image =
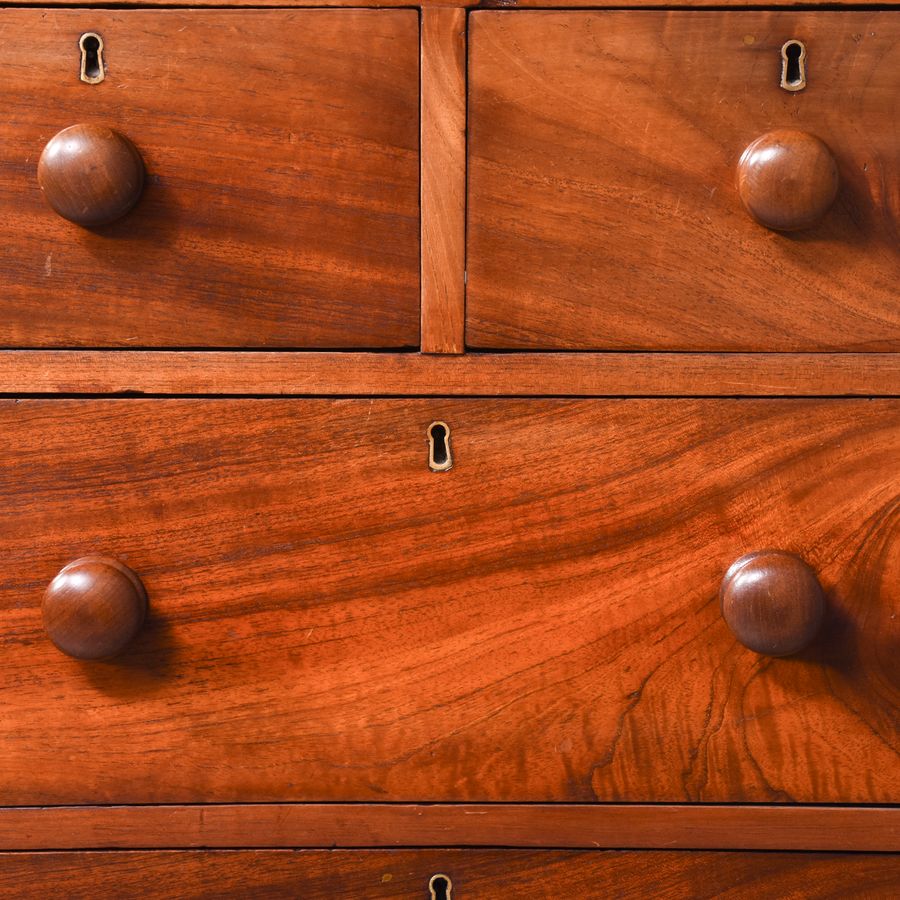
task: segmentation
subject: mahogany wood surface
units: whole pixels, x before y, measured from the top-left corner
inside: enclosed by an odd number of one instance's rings
[[[154,346],[405,347],[419,344],[418,16],[414,10],[199,11],[3,10],[0,15],[6,50],[3,61],[5,114],[0,130],[0,275],[5,289],[0,344],[8,346]],[[129,137],[142,156],[148,172],[143,196],[131,215],[90,232],[58,217],[43,200],[35,173],[42,148],[55,133],[78,122],[109,127]],[[101,34],[108,71],[100,84],[81,82],[79,36],[87,30]]]
[[[479,348],[717,350],[900,350],[900,242],[898,236],[900,213],[900,20],[892,12],[528,11],[474,11],[470,16],[467,344]],[[750,219],[737,193],[737,167],[744,148],[761,135],[779,128],[807,131],[826,143],[838,161],[841,194],[818,227],[794,234],[777,234]],[[799,38],[807,46],[808,87],[792,93],[780,87],[783,43]]]
[[[139,351],[0,351],[0,394],[113,394],[117,393],[180,394],[399,396],[408,395],[563,396],[732,396],[737,395],[900,396],[900,354],[828,354],[472,353],[460,357],[407,353],[328,353]]]
[[[465,233],[466,121],[465,97],[466,47],[466,15],[463,9],[427,8],[422,10],[421,31],[422,50],[421,69],[421,244],[422,248],[421,351],[433,353],[462,353],[464,348],[465,290]]]
[[[152,884],[152,896],[160,898],[298,898],[373,898],[429,900],[428,882],[435,873],[445,876],[452,886],[449,898],[484,900],[610,897],[643,899],[649,897],[691,900],[749,897],[776,900],[811,900],[892,897],[900,890],[900,866],[896,857],[874,854],[838,854],[586,851],[472,851],[444,849],[416,851],[326,851],[304,850],[185,852],[91,852],[0,855],[0,898],[20,898],[65,885],[66,896],[75,900],[144,898]]]
[[[83,660],[104,659],[120,653],[134,638],[145,621],[148,601],[145,590],[138,576],[126,566],[114,559],[89,556],[72,561],[62,568],[43,593],[42,612],[45,630],[58,649],[70,656]]]
[[[228,8],[306,7],[359,8],[373,7],[458,8],[508,9],[515,8],[590,8],[623,7],[622,0],[186,0],[182,5],[201,8],[213,6]],[[767,7],[823,7],[822,0],[714,0],[679,0],[678,7],[712,7],[726,9],[762,6]],[[92,0],[91,7],[172,6],[171,0]],[[628,7],[643,8],[672,7],[672,0],[629,0]],[[858,0],[832,0],[827,7],[860,6]],[[50,7],[69,4],[70,0],[39,0],[41,6]],[[6,0],[9,7],[33,5],[34,0]],[[885,0],[878,6],[889,7],[898,6],[898,0]]]
[[[900,569],[900,406],[890,400],[408,400],[129,400],[25,400],[0,404],[4,562],[0,590],[4,714],[0,722],[0,803],[15,804],[277,801],[652,801],[893,803],[900,795],[896,663]],[[719,613],[718,587],[730,563],[750,550],[776,546],[805,558],[829,598],[826,625],[808,651],[787,659],[762,658],[738,644]],[[113,661],[84,663],[58,653],[40,627],[40,594],[63,562],[92,553],[115,557],[138,573],[152,599],[150,617],[128,653]],[[453,469],[429,471],[426,431],[437,420],[453,429]]]
[[[709,805],[523,804],[302,804],[283,804],[44,807],[0,809],[0,850],[43,850],[92,848],[387,847],[417,846],[625,848],[788,850],[900,851],[900,807]]]
[[[38,165],[38,181],[45,198],[52,208],[65,219],[85,227],[95,227],[109,224],[125,216],[137,203],[143,190],[145,175],[143,162],[138,151],[127,137],[104,126],[92,125],[74,125],[64,129],[50,139],[42,153]]]

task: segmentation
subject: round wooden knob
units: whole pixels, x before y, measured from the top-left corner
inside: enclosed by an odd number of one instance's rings
[[[738,188],[743,204],[754,219],[767,228],[782,231],[794,231],[810,227],[822,219],[832,204],[838,192],[839,180],[837,164],[827,145],[811,134],[793,130],[777,130],[759,137],[745,149],[738,164]]]
[[[821,624],[825,608],[824,593],[813,570],[797,556],[783,551],[766,551],[747,555],[734,562],[725,575],[720,593],[722,615],[733,633],[744,646],[758,653],[770,656],[786,656],[802,650],[812,642]]]
[[[38,182],[49,205],[62,217],[81,226],[92,227],[111,223],[128,213],[140,198],[144,181],[144,166],[139,152],[126,137],[104,126],[80,124],[62,130],[46,144],[38,164]]]
[[[144,622],[147,606],[146,592],[138,576],[128,567],[113,559],[98,557],[84,557],[66,565],[53,580],[45,591],[42,607],[44,626],[55,646],[67,655],[80,659],[99,659],[116,655],[134,638]]]

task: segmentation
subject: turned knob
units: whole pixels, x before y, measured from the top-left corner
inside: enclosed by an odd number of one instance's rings
[[[134,638],[144,622],[147,606],[147,594],[138,576],[125,565],[113,559],[91,556],[72,561],[61,570],[46,589],[42,606],[44,626],[51,640],[63,652],[78,659],[98,659],[116,655]]]
[[[128,138],[104,126],[80,124],[62,130],[46,144],[38,164],[38,182],[49,205],[62,217],[81,226],[90,227],[108,224],[122,217],[132,209],[140,197],[144,181],[144,166],[140,154]]]
[[[802,650],[812,642],[821,624],[825,608],[824,593],[813,570],[799,557],[783,551],[766,551],[745,555],[732,564],[724,577],[720,592],[721,612],[730,629],[742,644],[755,652],[770,656],[786,656]]]
[[[820,221],[831,206],[838,192],[839,180],[837,164],[827,145],[818,138],[805,132],[785,129],[767,133],[754,141],[744,150],[738,165],[738,189],[743,204],[754,219],[767,228],[782,231],[793,231],[810,227]]]

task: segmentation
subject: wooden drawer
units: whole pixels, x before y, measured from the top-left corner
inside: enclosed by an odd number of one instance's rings
[[[0,854],[0,897],[38,896],[65,883],[67,898],[145,898],[150,884],[153,898],[309,898],[382,898],[418,900],[501,900],[519,898],[604,897],[729,898],[756,897],[776,900],[895,896],[900,884],[896,857],[882,854],[540,851],[307,851],[109,852]],[[30,885],[34,894],[22,894],[22,885]],[[434,894],[428,887],[436,875]]]
[[[479,11],[470,15],[467,343],[478,348],[538,348],[688,350],[900,350],[900,133],[900,16],[893,12]],[[805,45],[806,88],[782,89],[782,48],[793,39]],[[773,227],[794,227],[821,214],[821,221],[790,233],[765,227],[751,217],[742,200]],[[834,187],[835,165],[840,189],[830,211],[822,213]],[[741,160],[745,148],[766,135],[754,154]]]
[[[5,346],[402,347],[418,344],[418,18],[415,10],[190,11],[6,10],[0,14],[6,49],[2,63],[5,111],[0,131],[0,221],[4,250],[0,266],[5,295],[0,341]],[[134,210],[111,224],[87,229],[56,214],[42,196],[36,173],[43,148],[61,130],[80,124],[111,129],[133,142],[146,170],[144,191]],[[45,195],[88,217],[127,200],[120,192],[140,181],[120,140],[81,131],[45,158]],[[102,37],[105,79],[92,85],[81,81],[80,37],[89,32]],[[100,182],[89,177],[92,165],[108,177]]]
[[[897,802],[899,798],[897,649],[900,591],[900,402],[893,400],[152,400],[9,400],[0,404],[0,540],[4,562],[0,585],[4,715],[0,719],[0,805],[311,800]],[[827,595],[826,620],[810,648],[783,660],[761,656],[739,645],[720,613],[717,595],[725,571],[741,555],[769,547],[798,553],[812,566]],[[62,565],[90,554],[116,558],[139,574],[150,597],[150,617],[129,650],[111,661],[79,661],[59,653],[41,628],[41,595]],[[431,472],[425,430],[436,420],[449,425],[453,468]]]

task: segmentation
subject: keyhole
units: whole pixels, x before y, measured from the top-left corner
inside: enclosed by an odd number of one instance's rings
[[[791,39],[782,46],[782,67],[781,88],[790,91],[799,91],[806,87],[806,73],[805,69],[806,51],[805,45],[800,41]]]
[[[446,423],[438,421],[431,424],[427,431],[429,447],[429,459],[428,464],[431,471],[440,472],[449,470],[453,466],[450,444],[450,429]]]
[[[431,900],[451,900],[452,883],[448,875],[440,874],[434,874],[429,881],[429,888]]]
[[[103,40],[97,33],[89,32],[82,35],[78,42],[81,53],[80,79],[84,82],[90,84],[96,84],[102,82],[105,77],[105,68],[103,60]]]

